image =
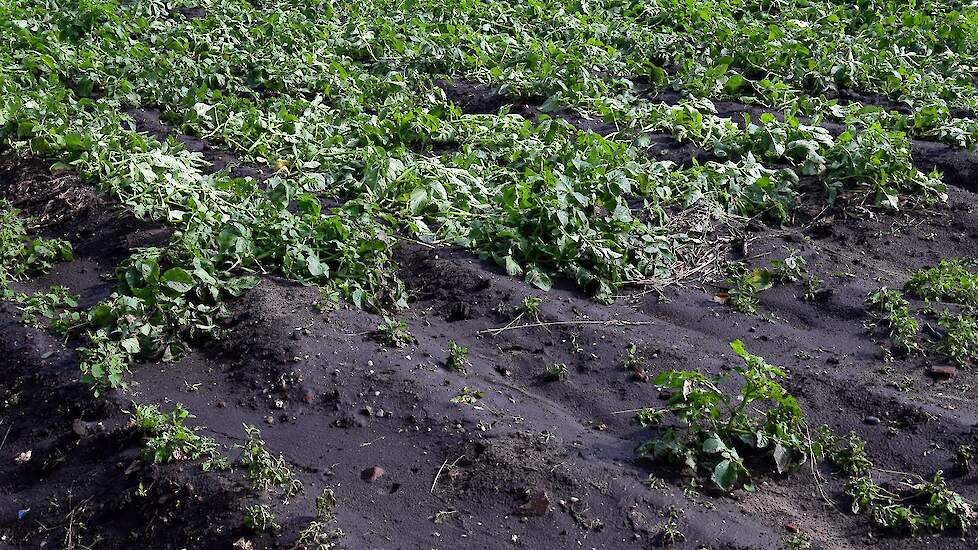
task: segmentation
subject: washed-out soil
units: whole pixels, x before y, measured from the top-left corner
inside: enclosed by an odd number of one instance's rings
[[[723,286],[693,279],[652,293],[632,288],[611,305],[599,304],[567,282],[543,293],[465,250],[402,244],[397,250],[399,273],[410,290],[411,307],[401,315],[414,341],[400,349],[384,346],[375,334],[380,316],[347,307],[323,311],[318,290],[270,276],[233,304],[224,339],[198,344],[190,354],[172,363],[147,362],[133,369],[129,390],[97,398],[78,379],[77,343],[22,324],[15,305],[0,304],[0,548],[292,548],[298,533],[314,519],[314,498],[329,488],[335,493],[336,547],[353,549],[474,548],[646,548],[665,543],[661,532],[672,511],[684,536],[673,548],[777,548],[797,531],[811,536],[817,548],[975,548],[975,533],[910,538],[888,535],[848,512],[843,475],[824,463],[781,475],[757,473],[755,491],[725,495],[668,465],[636,456],[635,448],[657,434],[634,423],[632,410],[663,404],[650,378],[669,369],[691,369],[716,374],[738,362],[727,344],[734,339],[789,372],[786,385],[797,398],[811,427],[826,424],[838,434],[858,433],[878,468],[927,476],[943,469],[952,488],[978,501],[978,477],[954,469],[952,456],[960,444],[978,444],[977,374],[973,367],[957,368],[952,376],[933,377],[931,366],[946,366],[933,356],[881,360],[880,334],[865,329],[864,298],[879,287],[899,288],[912,271],[949,257],[978,256],[978,197],[973,179],[957,178],[945,206],[891,214],[855,208],[809,208],[813,214],[780,229],[751,223],[731,254],[760,266],[798,249],[827,287],[816,301],[803,301],[801,284],[780,285],[762,294],[758,315],[739,314],[716,299]],[[0,193],[43,222],[37,232],[72,240],[77,256],[46,275],[15,285],[24,292],[65,284],[89,306],[109,295],[113,268],[135,248],[166,243],[168,229],[134,219],[71,174],[50,172],[47,163],[1,158]],[[181,402],[196,416],[189,422],[223,445],[233,461],[246,424],[258,426],[270,450],[286,457],[304,486],[298,495],[257,494],[239,471],[207,472],[189,461],[153,466],[141,459],[142,442],[128,422],[133,400],[169,408]],[[281,526],[274,534],[256,534],[244,526],[245,508],[258,502],[271,506]],[[523,317],[516,325],[540,325],[486,333],[510,323],[526,295],[543,299],[538,318]],[[450,340],[471,348],[467,374],[445,368]],[[501,99],[468,89],[474,109],[492,113]],[[542,374],[554,362],[568,365],[566,378],[550,382]],[[643,373],[623,367],[631,344],[635,344]],[[473,404],[452,402],[466,391],[483,393]],[[159,113],[144,109],[140,125],[159,122]],[[961,174],[978,165],[963,155]]]

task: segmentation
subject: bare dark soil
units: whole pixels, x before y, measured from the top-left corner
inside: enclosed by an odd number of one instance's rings
[[[691,282],[656,293],[630,293],[611,306],[599,305],[567,284],[543,294],[465,251],[404,245],[398,250],[400,273],[411,291],[412,306],[403,316],[416,342],[401,349],[385,348],[373,333],[381,318],[358,310],[318,311],[319,292],[271,276],[234,304],[227,338],[202,345],[178,362],[141,364],[131,376],[135,398],[164,406],[185,403],[204,433],[229,446],[243,440],[242,423],[258,425],[269,447],[295,466],[305,490],[287,501],[255,494],[239,473],[205,473],[192,463],[150,466],[139,460],[140,442],[127,425],[128,396],[95,399],[78,380],[78,361],[71,348],[44,331],[24,327],[13,305],[0,305],[0,548],[100,548],[229,548],[243,537],[257,548],[288,548],[313,515],[313,499],[328,487],[337,494],[336,525],[343,530],[342,548],[647,548],[656,544],[671,506],[681,510],[682,548],[777,548],[795,529],[813,536],[817,548],[975,548],[975,535],[908,539],[885,536],[847,512],[842,475],[820,465],[821,486],[809,470],[758,479],[758,491],[725,496],[691,484],[666,465],[636,459],[633,449],[655,433],[635,426],[628,411],[658,404],[658,391],[622,366],[629,344],[636,344],[649,378],[667,369],[700,369],[713,374],[735,361],[727,342],[743,338],[749,350],[791,371],[789,385],[813,426],[826,423],[838,433],[857,432],[880,468],[929,476],[938,469],[947,471],[951,485],[969,499],[978,499],[978,476],[955,473],[950,460],[959,443],[978,444],[977,372],[960,367],[951,378],[932,378],[925,359],[897,359],[884,375],[875,336],[864,329],[863,299],[880,286],[899,287],[912,270],[947,257],[978,256],[978,196],[961,188],[975,189],[973,156],[965,155],[947,205],[931,211],[891,215],[835,209],[780,230],[756,226],[747,234],[745,256],[758,266],[798,248],[829,289],[818,302],[802,301],[800,285],[779,286],[762,294],[759,315],[744,316],[713,300],[718,288]],[[107,295],[112,286],[104,278],[132,248],[165,242],[167,230],[132,220],[71,175],[50,173],[44,164],[2,159],[0,192],[46,222],[40,233],[71,239],[77,258],[17,288],[26,291],[63,283],[90,305]],[[506,325],[527,294],[544,298],[540,321],[566,324],[509,330],[494,336],[479,332]],[[256,536],[243,528],[243,509],[257,501],[271,505],[283,526],[277,538]],[[450,339],[472,348],[468,375],[444,368]],[[556,361],[569,365],[567,379],[548,383],[542,371]],[[451,403],[465,388],[485,392],[474,405]],[[364,470],[381,467],[384,475],[368,482]],[[649,487],[649,474],[666,480],[665,487]],[[28,450],[30,461],[13,460]]]

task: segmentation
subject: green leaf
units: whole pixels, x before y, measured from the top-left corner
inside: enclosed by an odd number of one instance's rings
[[[650,68],[648,76],[649,80],[654,84],[660,86],[666,84],[668,81],[668,75],[665,70],[657,66],[652,65]]]
[[[315,196],[308,194],[301,194],[296,197],[296,202],[299,212],[308,217],[315,220],[318,220],[321,214],[321,203]]]
[[[722,461],[716,465],[711,478],[717,485],[721,489],[725,491],[730,491],[734,486],[738,478],[738,465],[731,460],[727,459]]]
[[[132,355],[137,355],[140,351],[140,345],[138,339],[133,337],[122,340],[119,345],[127,352]]]
[[[108,305],[103,303],[96,306],[89,312],[89,318],[92,323],[97,326],[107,326],[114,318],[112,308]]]
[[[552,282],[549,276],[545,273],[535,268],[531,268],[526,273],[526,281],[541,290],[548,291],[552,288]]]
[[[728,78],[723,87],[724,92],[729,95],[734,95],[748,84],[748,80],[741,75],[735,73]]]
[[[517,276],[523,273],[523,270],[517,262],[516,262],[511,255],[508,255],[503,258],[506,271],[509,276]]]
[[[713,454],[726,451],[727,447],[718,435],[714,434],[713,436],[705,440],[703,444],[702,451],[709,454]]]
[[[170,289],[180,294],[188,293],[194,286],[194,280],[191,274],[183,268],[175,267],[166,271],[161,278],[161,281],[165,287]]]
[[[307,258],[307,265],[309,273],[314,277],[319,277],[328,276],[329,270],[328,265],[321,262],[317,255],[311,253]]]
[[[86,145],[82,135],[76,132],[72,132],[65,135],[65,147],[70,151],[82,151],[86,149]]]
[[[428,194],[425,189],[417,188],[411,192],[408,203],[410,212],[413,214],[419,214],[428,206],[429,202]]]
[[[748,358],[749,354],[746,352],[743,341],[739,339],[736,339],[729,344],[731,348],[736,354],[742,358]]]

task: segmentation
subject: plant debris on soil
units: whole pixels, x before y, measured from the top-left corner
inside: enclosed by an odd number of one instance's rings
[[[0,548],[128,549],[533,548],[976,548],[978,411],[978,83],[978,8],[967,3],[797,0],[658,2],[381,2],[174,0],[156,2],[0,0]]]

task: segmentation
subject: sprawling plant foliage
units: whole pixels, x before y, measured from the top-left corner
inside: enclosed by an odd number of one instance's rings
[[[915,483],[905,482],[895,490],[888,489],[878,484],[869,476],[851,478],[847,484],[846,493],[851,499],[852,513],[868,513],[877,525],[890,530],[914,535],[922,533],[938,533],[947,530],[967,531],[974,523],[978,515],[975,505],[948,487],[940,470],[929,480],[921,480]]]
[[[623,287],[667,280],[684,272],[726,224],[749,217],[769,224],[791,223],[803,200],[892,210],[936,204],[947,197],[940,173],[922,171],[913,157],[915,138],[970,148],[978,147],[978,5],[963,2],[868,0],[365,0],[357,3],[328,0],[0,0],[0,149],[46,159],[78,174],[141,218],[168,225],[173,237],[157,248],[136,250],[118,267],[112,295],[85,312],[66,288],[23,295],[10,284],[72,258],[68,242],[39,238],[11,204],[0,200],[0,296],[17,303],[26,321],[80,337],[81,374],[99,392],[125,387],[125,374],[138,360],[174,360],[201,338],[220,336],[230,302],[271,273],[320,288],[324,296],[386,315],[378,334],[393,347],[413,340],[393,311],[408,305],[394,258],[399,240],[465,247],[539,289],[549,290],[557,278],[570,280],[602,302],[613,300]],[[875,483],[864,442],[855,436],[811,438],[798,405],[780,382],[787,374],[746,351],[738,340],[731,345],[743,362],[717,377],[670,370],[654,380],[670,396],[666,409],[641,409],[639,424],[664,426],[639,452],[678,461],[726,491],[751,483],[749,464],[768,463],[779,473],[823,455],[848,475],[853,513],[869,512],[878,525],[915,533],[969,528],[975,507],[948,488],[940,475],[892,490]],[[978,296],[972,260],[950,260],[914,274],[902,292],[882,289],[867,298],[870,327],[882,327],[901,353],[938,353],[962,365],[978,359]],[[178,405],[168,414],[153,406],[136,406],[132,419],[154,463],[201,458],[207,468],[227,465],[214,442],[184,425],[190,414]],[[175,138],[158,138],[136,123],[148,104],[160,109],[165,123],[275,174],[261,180],[214,168]],[[302,486],[283,457],[269,452],[257,429],[247,425],[239,462],[256,489],[295,494]],[[727,303],[744,312],[757,311],[760,293],[778,282],[803,280],[805,259],[793,254],[764,268],[731,270]],[[314,520],[296,542],[331,546],[339,531],[327,530],[335,501],[324,492]],[[954,304],[936,318],[936,338],[922,340],[919,313],[906,297]],[[658,146],[665,135],[702,151],[701,159],[664,160]],[[250,507],[246,521],[257,530],[277,528],[270,507]],[[469,368],[468,349],[452,341],[445,366],[462,374]],[[452,402],[472,405],[484,394],[466,386]],[[549,380],[567,378],[567,366],[556,362],[542,373]],[[821,281],[812,275],[806,284],[805,299],[817,299]],[[539,302],[528,298],[520,314],[538,318]],[[682,540],[671,516],[662,540]],[[963,446],[958,460],[966,471],[971,457]],[[722,101],[746,106],[733,117]]]
[[[936,265],[915,271],[903,286],[903,292],[884,288],[869,295],[866,301],[866,309],[870,316],[866,324],[869,328],[881,326],[888,328],[890,339],[895,349],[903,353],[926,353],[933,352],[963,366],[973,363],[978,357],[978,320],[974,311],[978,304],[978,276],[972,270],[975,264],[975,258],[952,258],[939,261]],[[928,332],[921,330],[920,316],[928,317],[935,324],[928,324]],[[907,297],[923,300],[925,307],[913,307]],[[937,309],[943,303],[944,309]]]
[[[384,0],[350,3],[329,1],[166,0],[154,2],[1,0],[0,10],[0,141],[21,153],[47,157],[80,173],[143,218],[170,223],[175,232],[159,263],[134,281],[122,279],[115,295],[89,315],[85,373],[102,387],[118,387],[130,362],[145,355],[173,357],[188,339],[217,330],[223,300],[247,289],[255,273],[276,273],[323,288],[327,294],[378,311],[407,305],[391,251],[398,238],[466,246],[543,290],[557,277],[571,279],[606,302],[623,286],[667,279],[730,216],[757,216],[775,224],[789,220],[801,198],[801,179],[820,181],[828,200],[855,200],[891,209],[943,200],[945,188],[938,175],[920,172],[912,163],[910,136],[972,146],[978,126],[960,115],[975,107],[975,83],[964,76],[975,68],[975,7],[937,3],[717,0],[634,2]],[[146,105],[160,106],[167,123],[234,152],[242,161],[272,167],[276,174],[264,182],[209,170],[205,161],[172,139],[162,141],[138,130],[131,114]],[[665,133],[712,153],[711,161],[682,166],[655,158],[655,133]],[[515,114],[506,107],[474,108],[467,101],[465,91],[539,105],[534,116]],[[719,116],[714,101],[728,98],[774,111],[743,119]],[[65,249],[44,241],[26,245],[29,266],[63,254]],[[875,94],[900,108],[880,109],[844,99],[852,91]],[[825,120],[841,126],[840,133],[824,129]]]
[[[144,459],[154,463],[163,463],[186,460],[201,460],[204,470],[228,468],[230,464],[221,452],[217,443],[208,437],[201,436],[193,429],[185,426],[186,420],[194,417],[178,402],[170,413],[162,412],[156,405],[141,405],[135,404],[132,413],[132,423],[135,430],[145,438]]]
[[[0,199],[0,296],[10,293],[9,282],[27,276],[47,272],[56,262],[72,260],[72,248],[69,242],[58,239],[46,239],[32,236],[27,227],[25,220],[19,216],[20,212],[4,199]]]
[[[769,455],[777,472],[784,473],[792,467],[807,461],[812,451],[803,415],[796,401],[777,381],[786,375],[782,370],[747,352],[740,340],[731,343],[731,347],[744,363],[714,378],[696,371],[666,371],[655,378],[656,385],[670,393],[666,411],[677,418],[679,425],[666,428],[662,436],[651,440],[640,447],[639,453],[646,453],[684,465],[693,471],[704,470],[711,472],[711,479],[719,488],[728,491],[748,481],[751,473],[745,463],[745,453]],[[653,416],[646,413],[645,417],[656,423],[665,417],[662,413]],[[727,387],[736,380],[741,386],[733,391]]]

